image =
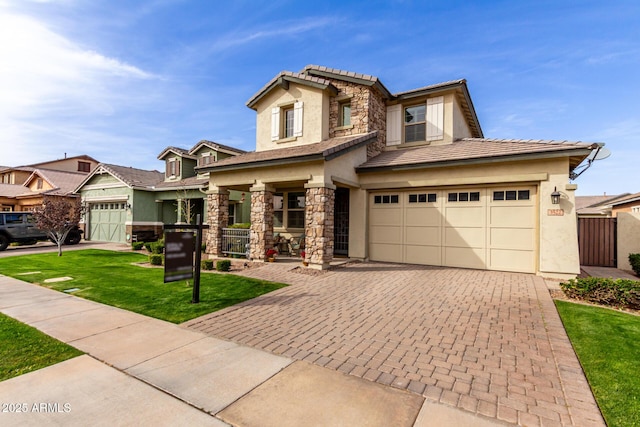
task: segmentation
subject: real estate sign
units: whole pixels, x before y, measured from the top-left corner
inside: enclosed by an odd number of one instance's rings
[[[193,264],[195,244],[194,232],[183,232],[175,231],[175,232],[165,232],[165,268],[164,283],[175,281],[190,279],[194,277]]]

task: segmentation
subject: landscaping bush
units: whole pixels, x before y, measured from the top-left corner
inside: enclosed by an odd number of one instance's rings
[[[145,243],[143,242],[132,242],[132,249],[136,251],[140,250],[144,247]]]
[[[589,277],[587,278],[572,279],[565,283],[560,283],[560,287],[568,297],[590,302],[600,304],[621,308],[640,309],[640,281],[621,279],[616,280],[605,278]]]
[[[155,242],[144,242],[143,245],[150,254],[152,252],[151,245]]]
[[[206,270],[213,270],[213,260],[206,259],[208,260],[201,260],[201,269]]]
[[[164,247],[165,247],[164,243],[164,239],[161,239],[156,242],[152,242],[150,246],[150,252],[154,254],[162,254],[164,251]]]
[[[151,265],[163,265],[163,255],[161,254],[157,254],[153,253],[149,255],[149,261]]]
[[[231,265],[231,261],[229,260],[220,260],[216,262],[216,270],[219,271],[226,272],[230,270]]]
[[[227,228],[240,229],[249,229],[251,224],[249,223],[236,223],[231,225]]]
[[[633,270],[636,275],[640,276],[640,254],[629,254],[629,262]]]
[[[201,252],[204,253],[206,252],[206,242],[203,242],[201,246]]]

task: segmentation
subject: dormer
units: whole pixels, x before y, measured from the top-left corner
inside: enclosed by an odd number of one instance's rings
[[[159,160],[165,160],[165,181],[179,181],[183,179],[195,176],[196,157],[190,154],[189,151],[175,147],[167,147],[158,157]]]
[[[226,158],[245,153],[245,151],[211,141],[205,140],[201,140],[189,151],[189,155],[193,156],[197,162],[197,167],[204,167]],[[206,178],[209,173],[198,173],[198,178]]]
[[[456,140],[469,137],[482,138],[482,132],[464,80],[457,80],[429,86],[405,92],[394,94],[392,99],[387,102],[386,137],[386,146],[398,148],[425,145],[438,145],[449,144]]]

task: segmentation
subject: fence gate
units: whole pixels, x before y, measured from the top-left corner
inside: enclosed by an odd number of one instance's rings
[[[616,218],[578,218],[578,224],[579,252],[581,265],[592,266],[617,267],[617,256],[616,247],[617,235]]]

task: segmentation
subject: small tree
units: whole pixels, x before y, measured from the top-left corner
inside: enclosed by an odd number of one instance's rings
[[[52,196],[44,196],[42,205],[38,207],[34,210],[34,216],[36,220],[36,226],[40,229],[46,232],[49,237],[58,247],[58,256],[62,256],[62,245],[65,241],[70,231],[76,226],[80,219],[82,212],[82,206],[79,198],[56,197]]]

